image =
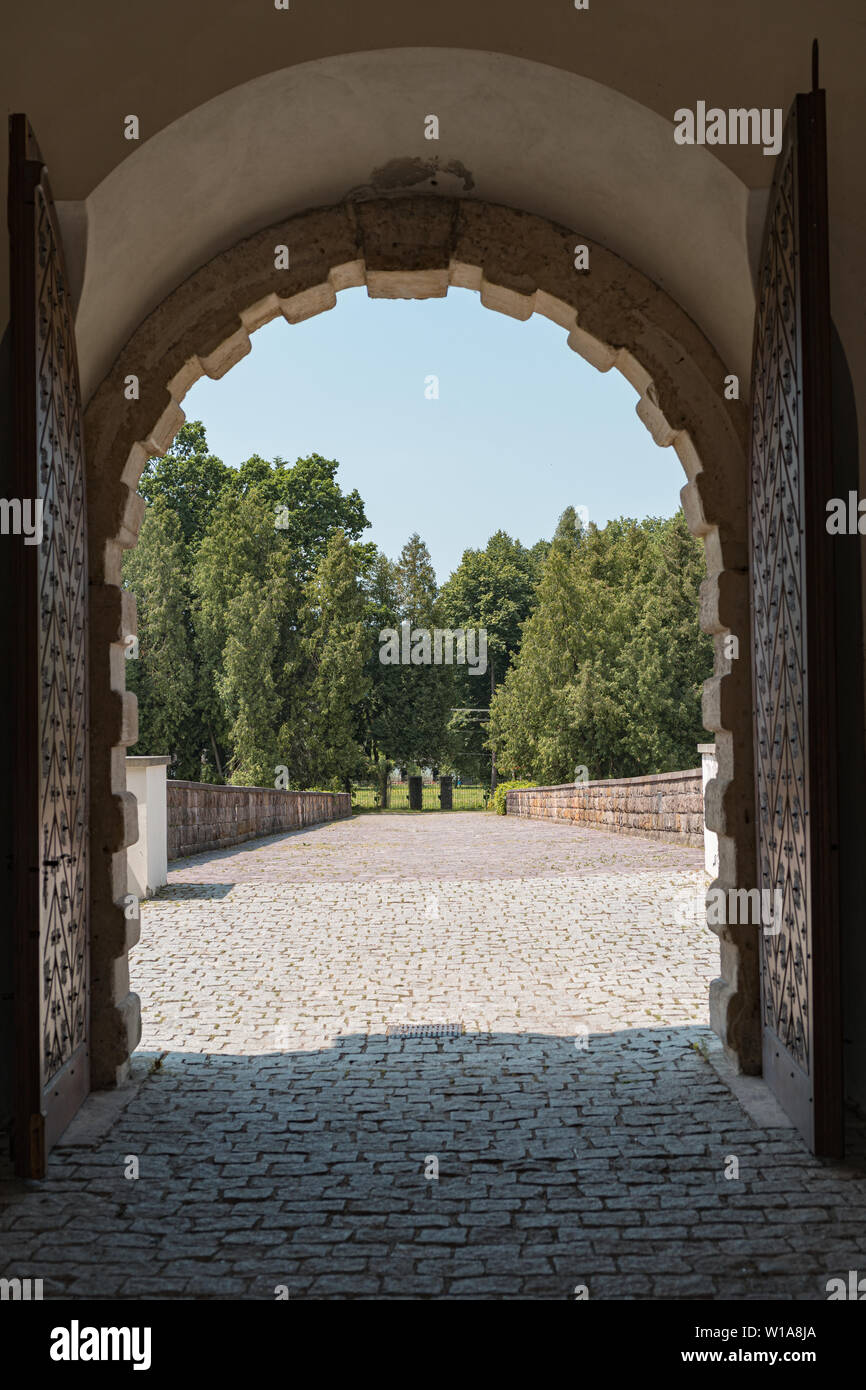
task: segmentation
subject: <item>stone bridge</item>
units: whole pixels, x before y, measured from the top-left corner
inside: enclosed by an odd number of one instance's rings
[[[52,1154],[44,1183],[6,1185],[0,1227],[0,1275],[43,1278],[45,1296],[271,1298],[369,1297],[571,1298],[824,1298],[827,1280],[863,1266],[862,1225],[866,1185],[852,1169],[812,1158],[758,1080],[731,1077],[707,1020],[708,982],[718,966],[717,938],[679,908],[706,884],[701,850],[553,822],[472,813],[420,816],[397,813],[355,817],[176,862],[159,897],[145,904],[131,982],[141,997],[145,1032],[129,1084],[91,1097]]]

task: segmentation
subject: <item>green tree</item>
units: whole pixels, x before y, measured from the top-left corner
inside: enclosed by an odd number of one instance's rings
[[[313,454],[291,465],[278,456],[272,464],[254,454],[231,473],[230,486],[235,495],[243,497],[255,491],[269,510],[273,524],[295,557],[299,579],[307,581],[324,556],[331,537],[339,528],[351,542],[356,542],[369,526],[361,497],[356,489],[344,494],[336,480],[338,462]]]
[[[274,783],[273,765],[287,764],[285,750],[275,748],[276,732],[285,721],[285,705],[289,695],[287,669],[294,658],[300,593],[294,554],[275,529],[272,510],[257,488],[244,493],[228,488],[214,509],[209,526],[198,548],[193,575],[193,620],[200,675],[197,693],[198,706],[225,770],[230,764],[232,779],[249,781],[254,769],[268,769],[266,785]],[[265,712],[258,742],[249,710]],[[261,705],[251,689],[257,671],[262,682]]]
[[[213,511],[233,472],[217,457],[208,452],[205,428],[201,421],[192,421],[182,426],[166,455],[148,460],[137,489],[149,505],[160,498],[177,516],[185,544],[194,550],[206,530]]]
[[[243,576],[238,591],[231,597],[226,614],[226,638],[221,672],[217,679],[217,688],[226,719],[230,722],[228,741],[231,748],[230,780],[234,785],[273,786],[281,759],[279,678],[278,674],[281,627],[285,612],[286,580],[273,571],[264,586],[249,572]]]
[[[629,733],[628,754],[636,764],[660,772],[689,766],[696,761],[695,745],[704,735],[701,717],[702,685],[712,670],[712,639],[698,629],[699,589],[706,572],[700,543],[691,536],[681,510],[674,518],[654,527],[648,553],[643,602],[631,621],[630,638],[617,671],[620,703],[640,711],[641,717]]]
[[[394,760],[407,767],[436,767],[449,756],[447,725],[454,698],[454,666],[410,662],[394,668],[401,674],[392,684],[400,690],[395,702],[400,714],[400,727],[396,732],[396,745],[391,751]],[[432,630],[444,626],[438,595],[437,581],[428,548],[416,531],[408,539],[393,569],[394,591],[399,619],[410,623],[410,634],[416,629]]]
[[[358,738],[357,708],[366,696],[370,684],[366,671],[369,643],[365,619],[365,601],[358,574],[357,557],[349,538],[341,528],[331,535],[322,559],[306,587],[300,615],[301,637],[299,659],[294,671],[302,701],[296,701],[296,721],[304,728],[305,769],[307,783],[348,787],[363,765],[363,751]]]
[[[376,551],[363,567],[364,621],[367,635],[365,672],[368,692],[365,700],[358,707],[358,736],[367,754],[370,774],[378,785],[380,804],[385,805],[387,781],[400,754],[407,717],[409,692],[401,666],[383,663],[380,659],[380,633],[384,630],[398,630],[400,622],[396,567],[383,553]]]
[[[124,586],[135,592],[137,607],[138,657],[127,662],[127,683],[138,699],[139,738],[135,747],[138,752],[155,755],[170,754],[176,759],[173,774],[188,778],[198,777],[201,761],[201,741],[191,706],[195,677],[189,618],[189,598],[186,568],[186,548],[177,515],[161,497],[146,510],[136,549],[124,556]]]
[[[604,529],[575,527],[573,517],[564,514],[542,569],[536,609],[523,628],[522,646],[493,702],[490,728],[504,766],[512,773],[551,783],[572,780],[578,767],[585,766],[590,777],[626,776],[691,766],[702,731],[700,708],[701,685],[712,669],[712,646],[698,626],[698,590],[704,570],[700,545],[689,534],[681,512],[667,520],[613,520]]]
[[[185,423],[165,456],[149,461],[139,485],[149,509],[158,503],[177,518],[182,543],[173,552],[174,572],[164,574],[166,602],[173,583],[182,597],[186,643],[185,678],[190,696],[182,711],[169,701],[162,717],[161,736],[183,749],[184,774],[222,781],[229,772],[248,781],[254,768],[271,767],[274,731],[271,717],[262,724],[260,744],[254,734],[253,691],[245,682],[257,663],[265,665],[264,651],[253,649],[266,628],[273,638],[260,698],[272,687],[282,731],[295,727],[294,705],[297,695],[286,674],[297,659],[298,617],[302,589],[324,557],[330,537],[341,528],[355,545],[360,563],[375,549],[357,540],[368,524],[358,491],[343,493],[336,480],[337,463],[315,454],[292,465],[278,457],[272,464],[255,455],[233,469],[209,452],[202,422]],[[136,561],[129,555],[123,565],[131,587],[137,587]],[[143,666],[141,672],[145,728],[150,728]],[[273,591],[256,607],[255,586]],[[286,756],[303,752],[293,744]]]
[[[440,596],[441,610],[449,628],[483,628],[487,634],[488,678],[470,675],[467,667],[455,667],[455,693],[458,712],[454,714],[448,727],[452,737],[452,759],[460,768],[478,776],[488,769],[493,788],[496,780],[496,758],[488,750],[486,710],[520,645],[522,626],[532,611],[541,558],[538,548],[531,552],[501,529],[492,535],[484,549],[465,550],[460,564],[443,587]]]

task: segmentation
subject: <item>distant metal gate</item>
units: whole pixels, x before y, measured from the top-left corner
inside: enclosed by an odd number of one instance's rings
[[[760,932],[764,1075],[815,1153],[834,1155],[842,1152],[841,1017],[839,967],[839,894],[833,538],[826,533],[826,503],[833,494],[831,435],[830,336],[824,91],[798,96],[789,114],[769,204],[760,269],[752,378],[750,529],[757,849],[761,889],[782,892],[782,916]]]
[[[26,117],[16,114],[10,122],[9,222],[11,250],[14,463],[18,500],[42,505],[42,543],[17,545],[17,714],[15,768],[14,906],[16,1063],[15,1080],[15,1164],[19,1175],[42,1177],[47,1153],[89,1091],[89,1055],[87,569],[85,475],[74,326],[57,221],[43,161]]]

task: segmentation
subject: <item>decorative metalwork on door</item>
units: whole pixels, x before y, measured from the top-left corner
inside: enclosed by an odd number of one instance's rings
[[[750,508],[756,816],[759,887],[782,905],[761,927],[761,994],[764,1074],[779,1099],[816,1153],[840,1154],[842,1138],[836,767],[837,763],[833,555],[825,521],[833,484],[830,430],[830,345],[824,92],[798,96],[789,114],[770,199],[759,276],[753,362]]]
[[[13,116],[10,123],[10,198],[15,470],[21,502],[42,525],[28,545],[22,535],[18,558],[19,644],[16,869],[16,1169],[25,1176],[42,1176],[46,1155],[89,1090],[88,794],[87,571],[85,472],[74,324],[60,236],[44,164],[25,116]]]

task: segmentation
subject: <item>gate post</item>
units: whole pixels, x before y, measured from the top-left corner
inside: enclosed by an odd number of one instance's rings
[[[697,746],[702,759],[702,807],[705,865],[705,871],[715,879],[719,873],[719,865],[718,832],[708,828],[706,818],[706,794],[708,783],[716,777],[718,772],[718,766],[715,743],[702,743]]]
[[[140,898],[150,897],[167,882],[168,847],[167,826],[167,793],[166,770],[171,760],[169,756],[134,756],[126,755],[127,789],[135,796],[138,807],[138,838],[134,844],[127,847],[128,891]]]
[[[422,810],[423,804],[423,785],[421,776],[410,776],[408,780],[409,802],[409,810]]]
[[[453,810],[453,796],[452,792],[453,780],[451,775],[445,775],[440,778],[440,806],[442,810]]]

